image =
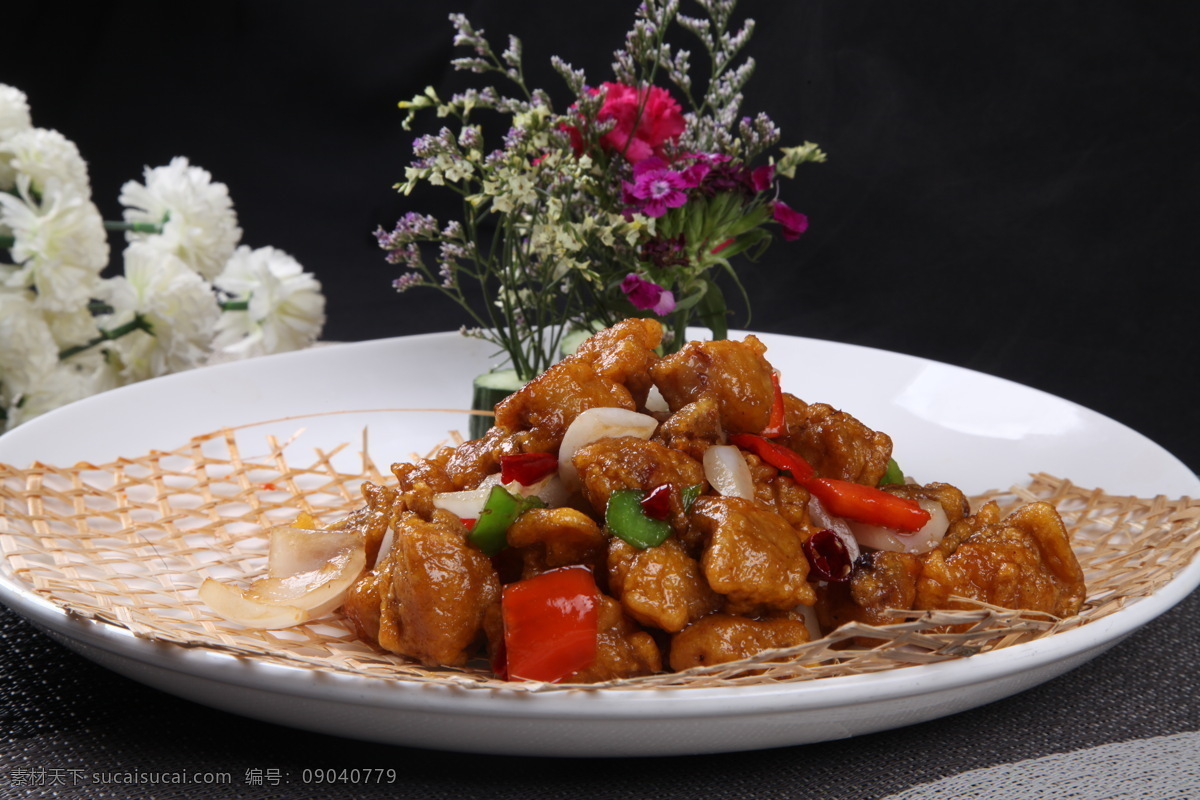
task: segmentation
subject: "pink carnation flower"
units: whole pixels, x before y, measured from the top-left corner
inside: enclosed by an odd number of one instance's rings
[[[624,182],[623,187],[623,196],[626,203],[636,210],[650,217],[662,217],[668,209],[680,207],[687,202],[687,195],[685,190],[695,185],[683,174],[666,168],[658,157],[652,157],[634,166],[634,183]]]
[[[615,126],[600,138],[601,145],[612,151],[623,153],[628,162],[637,163],[654,156],[664,157],[664,145],[678,138],[685,128],[685,122],[680,105],[663,88],[652,86],[640,93],[635,87],[607,81],[603,86],[607,89],[604,102],[596,118],[600,121],[615,120]]]
[[[672,292],[655,283],[646,280],[634,273],[629,273],[620,284],[621,289],[635,307],[644,310],[650,310],[658,316],[664,316],[675,309],[675,300]]]
[[[781,201],[775,201],[773,205],[773,217],[775,221],[779,222],[782,228],[782,236],[787,241],[793,241],[797,239],[808,229],[808,218],[802,213],[795,211]]]

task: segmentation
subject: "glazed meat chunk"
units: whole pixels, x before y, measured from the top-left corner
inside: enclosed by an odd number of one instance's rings
[[[589,362],[578,359],[568,358],[560,362],[496,405],[495,425],[506,431],[527,431],[536,439],[528,444],[530,450],[551,452],[557,449],[569,425],[582,412],[593,407],[617,407],[634,410],[636,405],[630,392],[626,387],[600,376]]]
[[[353,588],[345,610],[360,630],[376,629],[375,640],[381,648],[429,665],[464,665],[481,633],[485,611],[500,599],[500,584],[489,558],[466,542],[466,528],[454,515],[438,510],[428,522],[412,512],[402,512],[394,522],[393,547],[375,571],[366,574]],[[377,599],[378,610],[369,607]]]
[[[589,666],[567,678],[567,682],[589,683],[633,677],[655,673],[662,670],[662,654],[653,638],[625,615],[619,603],[611,597],[601,595],[598,619],[599,632],[596,657]]]
[[[680,408],[663,421],[652,438],[667,447],[684,453],[701,462],[705,452],[710,446],[721,443],[724,438],[724,431],[721,424],[720,409],[714,395],[705,395],[699,399]]]
[[[683,511],[682,489],[697,484],[707,486],[702,465],[683,453],[669,449],[656,442],[632,437],[619,437],[599,440],[580,449],[572,460],[579,473],[584,496],[598,515],[603,515],[612,492],[619,489],[637,489],[648,491],[665,484],[673,487],[670,496],[672,525],[678,533],[687,529],[687,518]]]
[[[816,609],[822,630],[831,631],[847,623],[855,621],[873,625],[886,625],[897,621],[890,610],[910,610],[915,603],[917,582],[921,574],[922,562],[920,556],[907,553],[880,551],[868,551],[856,561],[849,582],[828,585],[819,595]]]
[[[988,503],[976,515],[962,519],[952,525],[940,546],[925,556],[914,607],[919,609],[962,608],[962,604],[952,599],[955,595],[980,600],[1007,608],[1041,611],[1063,617],[1078,613],[1085,596],[1084,576],[1070,545],[1066,530],[1056,509],[1046,502],[1035,502],[1021,507],[1004,519],[996,503]]]
[[[499,471],[501,456],[525,452],[525,440],[531,437],[526,433],[509,431],[502,428],[493,426],[482,437],[460,444],[444,462],[444,472],[458,490],[474,489],[486,476]]]
[[[650,378],[650,367],[659,359],[656,350],[662,340],[662,325],[655,320],[631,318],[599,332],[581,344],[574,355],[578,359],[589,362],[598,375],[628,388],[636,403],[640,406],[644,402],[652,382]]]
[[[393,464],[390,469],[397,480],[399,496],[404,508],[415,512],[425,519],[430,519],[434,511],[433,496],[438,493],[459,489],[446,472],[443,458],[436,457],[429,459],[420,459],[410,462],[402,462]]]
[[[391,487],[378,485],[367,481],[362,484],[361,491],[365,504],[332,527],[335,530],[353,530],[362,536],[364,544],[367,564],[373,564],[377,557],[380,546],[388,528],[399,497],[397,491]]]
[[[759,433],[768,425],[774,397],[771,366],[764,357],[767,348],[752,334],[743,341],[721,340],[717,341],[691,342],[672,355],[660,359],[651,369],[652,378],[673,412],[706,396],[713,398],[717,405],[722,426],[730,433]]]
[[[754,613],[760,609],[788,611],[799,605],[814,605],[815,594],[808,580],[808,562],[803,552],[801,536],[783,517],[758,502],[734,497],[701,497],[695,502],[690,515],[694,525],[706,534],[707,542],[701,561],[703,571],[711,588],[726,597],[725,611],[732,613]]]
[[[851,415],[823,403],[808,404],[796,397],[785,393],[784,400],[788,434],[781,442],[804,457],[821,476],[846,480],[875,487],[886,472],[892,449],[891,439],[884,433],[873,431]]]
[[[697,561],[690,556],[676,539],[670,538],[660,545],[640,550],[615,537],[610,540],[608,554],[609,586],[628,614],[639,623],[673,633],[680,631],[691,622],[717,610],[721,599],[708,585]]]
[[[767,649],[790,647],[806,643],[810,638],[805,622],[783,615],[757,619],[725,614],[716,614],[700,620],[672,638],[669,653],[669,664],[673,670],[679,671],[694,667],[726,663],[755,655]]]
[[[569,507],[529,509],[516,519],[507,531],[507,541],[510,546],[519,550],[522,557],[522,578],[527,578],[548,570],[572,564],[596,565],[604,557],[607,540],[599,526],[592,518],[580,511]]]
[[[557,449],[568,426],[582,411],[596,407],[618,407],[634,410],[644,400],[650,384],[647,377],[649,366],[658,358],[653,349],[661,338],[661,325],[655,321],[629,320],[598,333],[583,343],[575,353],[549,368],[495,407],[495,426],[510,433],[523,432],[521,450],[527,452],[553,452]]]

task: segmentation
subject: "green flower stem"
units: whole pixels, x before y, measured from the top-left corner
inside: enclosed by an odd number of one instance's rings
[[[245,300],[235,300],[225,301],[220,303],[220,309],[223,311],[248,311],[250,302],[248,298]]]
[[[163,231],[163,223],[137,222],[113,221],[107,219],[104,223],[104,227],[107,231],[130,232],[150,234],[161,234]]]
[[[64,349],[59,352],[59,359],[64,360],[105,342],[118,339],[135,331],[140,330],[153,334],[152,325],[139,314],[131,321],[110,330],[101,330],[99,334],[87,343]]]

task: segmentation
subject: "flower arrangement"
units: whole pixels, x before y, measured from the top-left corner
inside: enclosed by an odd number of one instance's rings
[[[583,333],[630,316],[659,316],[668,328],[667,348],[682,346],[688,324],[703,323],[716,339],[726,336],[728,306],[717,280],[723,274],[750,304],[731,260],[738,255],[753,259],[772,242],[774,228],[788,241],[803,235],[808,219],[779,199],[780,179],[793,178],[799,164],[826,159],[815,143],[786,147],[771,155],[782,134],[766,114],[741,115],[742,90],[754,69],[753,58],[738,59],[755,26],[752,19],[732,31],[733,0],[698,0],[703,18],[680,14],[678,0],[647,0],[638,7],[633,27],[614,57],[614,80],[595,85],[560,57],[551,60],[570,92],[571,104],[556,111],[548,92],[525,85],[521,42],[513,36],[499,55],[463,15],[451,14],[456,43],[472,53],[452,62],[456,69],[504,77],[509,92],[488,86],[441,98],[433,88],[399,105],[408,111],[405,128],[427,108],[455,124],[415,139],[414,157],[398,190],[408,195],[421,185],[445,187],[462,197],[463,218],[443,224],[431,216],[410,211],[390,230],[380,228],[375,234],[389,261],[404,268],[394,287],[401,291],[420,286],[439,289],[468,312],[478,327],[463,331],[492,341],[505,352],[518,379],[525,381],[555,361],[574,331]],[[704,48],[712,74],[704,88],[695,87],[690,74],[691,52],[673,47],[666,34],[676,26],[695,36]],[[507,131],[490,144],[480,118],[499,115]],[[657,82],[665,78],[682,97],[684,104]]]
[[[144,172],[143,182],[129,181],[120,190],[123,220],[106,222],[92,199],[87,165],[75,144],[57,131],[33,127],[27,97],[17,88],[0,84],[0,429],[9,428],[53,408],[117,386],[191,368],[207,362],[298,349],[313,343],[324,324],[324,300],[319,282],[285,252],[269,247],[253,249],[240,243],[242,233],[226,186],[183,157]],[[121,275],[104,277],[110,254],[108,231],[125,232]]]

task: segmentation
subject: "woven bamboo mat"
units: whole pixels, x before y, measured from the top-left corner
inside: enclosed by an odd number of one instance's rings
[[[268,436],[258,455],[245,455],[234,430],[222,430],[194,438],[182,447],[99,465],[0,467],[0,549],[7,571],[34,593],[73,615],[126,629],[138,637],[251,657],[267,662],[374,678],[541,691],[561,690],[567,686],[500,682],[483,669],[430,669],[357,641],[337,614],[294,628],[272,631],[248,630],[214,616],[196,595],[205,577],[234,581],[254,577],[266,570],[267,528],[292,522],[302,510],[326,524],[334,521],[360,505],[359,484],[383,478],[363,450],[362,469],[349,474],[334,467],[334,457],[352,445],[313,451],[296,464],[288,458],[289,444]],[[1150,595],[1178,575],[1200,550],[1200,500],[1111,496],[1046,474],[1035,474],[1027,485],[981,495],[976,502],[994,499],[1005,509],[1034,499],[1052,502],[1064,517],[1087,580],[1088,598],[1079,615],[1063,620],[977,604],[970,610],[911,612],[899,623],[883,626],[848,625],[821,640],[734,663],[590,686],[623,689],[720,686],[798,681],[871,672],[963,657],[1044,637],[1100,619]],[[866,634],[880,644],[867,648],[854,645]],[[968,626],[957,633],[938,632],[949,626]]]

